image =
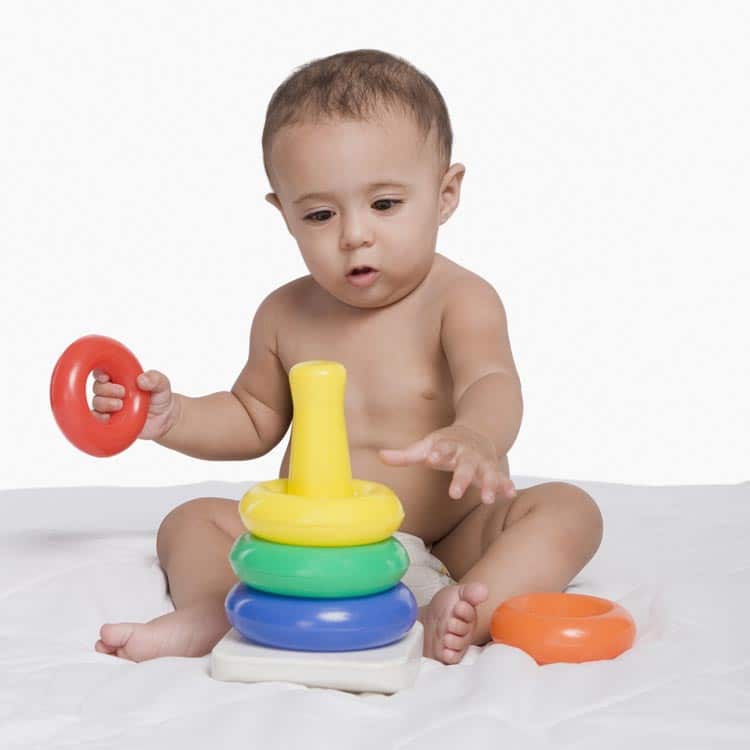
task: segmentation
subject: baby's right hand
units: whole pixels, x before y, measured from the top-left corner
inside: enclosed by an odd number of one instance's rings
[[[179,403],[172,392],[169,380],[165,375],[155,370],[150,370],[139,375],[136,382],[140,390],[151,392],[150,403],[147,418],[143,428],[138,437],[142,439],[159,439],[172,427],[177,418]],[[101,369],[96,369],[92,372],[95,379],[93,386],[94,396],[92,403],[94,417],[103,422],[109,421],[111,412],[119,411],[123,405],[122,397],[126,394],[124,386],[110,382],[109,374]]]

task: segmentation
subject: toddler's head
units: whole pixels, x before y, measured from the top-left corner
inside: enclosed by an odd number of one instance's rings
[[[458,204],[464,168],[461,164],[450,165],[452,133],[445,102],[434,83],[405,60],[377,50],[355,50],[315,60],[298,69],[279,86],[269,102],[262,140],[265,170],[273,191],[265,198],[280,210],[288,229],[297,242],[306,265],[316,282],[339,300],[355,307],[372,308],[390,305],[408,294],[424,280],[433,262],[438,226],[447,220]],[[369,276],[350,273],[361,266],[378,270]]]

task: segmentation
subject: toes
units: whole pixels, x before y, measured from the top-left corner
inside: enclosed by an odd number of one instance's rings
[[[486,600],[488,596],[488,588],[485,584],[478,582],[472,582],[467,584],[463,584],[459,586],[459,597],[462,601],[466,602],[475,607],[477,606]]]
[[[458,601],[453,609],[453,619],[461,620],[466,623],[472,623],[476,617],[476,611],[475,607],[465,601]]]
[[[95,644],[94,648],[97,652],[110,655],[114,653],[114,649],[107,646],[102,640],[98,640]]]
[[[448,622],[447,632],[457,636],[465,636],[469,633],[471,629],[474,612],[473,608],[467,605],[471,611],[471,620],[468,616],[461,619],[454,617]]]
[[[420,610],[423,624],[429,630],[425,634],[424,655],[441,661],[445,664],[459,664],[471,643],[478,619],[477,607],[488,599],[489,589],[484,583],[473,582],[446,587],[435,595],[429,605]]]
[[[465,651],[469,644],[468,639],[464,636],[460,636],[448,633],[442,638],[442,646],[446,649],[462,653]]]
[[[114,624],[106,624],[101,627],[100,632],[100,638],[104,645],[113,651],[126,645],[134,629],[134,623],[118,623]]]
[[[463,652],[448,648],[443,648],[443,657],[442,661],[446,664],[457,664],[462,659]]]
[[[134,660],[131,655],[127,653],[127,649],[128,643],[135,629],[135,623],[117,623],[103,625],[100,630],[100,639],[94,647],[99,653],[104,653],[126,659]]]

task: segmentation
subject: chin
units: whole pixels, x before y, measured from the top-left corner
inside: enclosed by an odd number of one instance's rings
[[[387,299],[381,299],[379,298],[370,300],[354,299],[346,298],[336,295],[337,299],[348,306],[360,309],[374,309],[390,305],[394,301]]]
[[[396,289],[390,288],[386,291],[374,288],[357,290],[350,287],[345,280],[343,286],[318,283],[327,293],[343,304],[356,309],[374,309],[387,307],[399,301],[408,295],[421,284],[424,278],[419,278],[415,283],[414,279],[409,284],[402,284]],[[382,279],[376,283],[383,284]]]

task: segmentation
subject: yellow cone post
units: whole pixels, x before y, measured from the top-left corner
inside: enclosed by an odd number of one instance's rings
[[[311,497],[348,498],[354,494],[353,488],[344,409],[346,374],[345,368],[338,362],[316,360],[296,364],[288,371],[293,403],[293,420],[289,475],[287,490],[289,494]]]

